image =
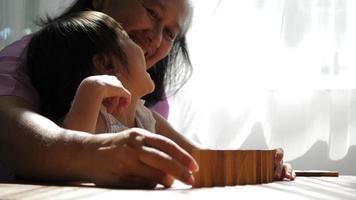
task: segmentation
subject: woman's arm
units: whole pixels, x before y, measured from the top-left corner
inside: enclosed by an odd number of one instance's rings
[[[76,159],[80,150],[84,139],[88,134],[76,132],[67,132],[49,120],[34,112],[32,106],[26,101],[18,97],[2,96],[0,100],[0,155],[1,163],[5,165],[19,176],[27,178],[42,178],[46,177],[47,180],[70,180],[81,179],[80,174],[76,173],[73,169],[76,164]]]
[[[169,123],[166,119],[165,119],[158,113],[154,111],[152,111],[153,117],[155,118],[156,122],[156,132],[159,134],[171,139],[172,140],[184,149],[189,152],[190,152],[194,149],[204,149],[204,147],[203,146],[192,141],[186,138],[181,134],[176,131]]]
[[[63,127],[69,129],[94,133],[96,132],[96,127],[100,109],[104,99],[111,100],[106,102],[108,107],[114,107],[108,109],[121,109],[128,105],[128,102],[130,102],[130,93],[126,90],[118,79],[114,76],[100,75],[102,76],[92,76],[87,78],[82,81],[78,89],[74,99],[70,110],[67,114],[63,122]]]
[[[202,146],[202,145],[194,143],[195,142],[190,141],[186,138],[173,129],[171,125],[161,116],[157,112],[153,111],[152,110],[153,115],[156,120],[156,129],[157,133],[169,138],[175,142],[187,151],[189,152],[193,149],[207,149]],[[274,179],[277,180],[294,180],[296,176],[292,169],[291,165],[288,164],[283,162],[284,153],[282,149],[276,149],[275,161],[274,166],[275,170]]]
[[[76,181],[90,181],[102,186],[121,187],[152,187],[158,183],[168,186],[172,184],[174,177],[188,184],[194,183],[189,172],[197,168],[196,164],[189,154],[167,138],[153,134],[141,129],[130,129],[118,134],[103,134],[95,135],[82,132],[68,130],[60,128],[56,124],[34,112],[32,106],[23,99],[16,97],[3,97],[0,100],[0,162],[10,169],[18,176],[29,179]]]

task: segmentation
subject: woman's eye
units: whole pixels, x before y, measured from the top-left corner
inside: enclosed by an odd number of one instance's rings
[[[158,19],[158,15],[154,10],[147,8],[146,9],[147,11],[150,16],[155,19]]]
[[[167,40],[172,41],[174,41],[176,37],[176,34],[171,30],[167,28],[166,30],[165,28],[165,33]]]

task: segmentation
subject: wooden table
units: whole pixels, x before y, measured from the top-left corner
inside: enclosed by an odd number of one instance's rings
[[[272,198],[289,200],[296,199],[337,199],[356,200],[356,176],[341,176],[339,177],[298,177],[294,182],[275,182],[267,184],[257,185],[251,185],[228,187],[200,188],[194,189],[179,182],[175,182],[172,188],[166,189],[158,187],[156,190],[135,190],[113,189],[99,188],[88,185],[78,186],[64,186],[33,183],[0,183],[0,199],[27,199],[31,200],[40,199],[98,199],[153,199],[157,200],[162,199],[166,200],[177,199],[181,200],[192,199],[196,200],[215,199],[272,199]]]

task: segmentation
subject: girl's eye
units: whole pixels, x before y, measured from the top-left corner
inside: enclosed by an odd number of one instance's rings
[[[167,40],[172,41],[174,41],[176,37],[176,34],[172,31],[170,29],[166,28],[165,31],[165,35]]]

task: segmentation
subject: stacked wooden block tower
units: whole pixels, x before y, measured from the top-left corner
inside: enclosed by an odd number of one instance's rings
[[[194,173],[195,183],[194,187],[232,186],[237,185],[269,183],[273,181],[275,150],[195,150],[191,153],[200,166],[200,170]]]

